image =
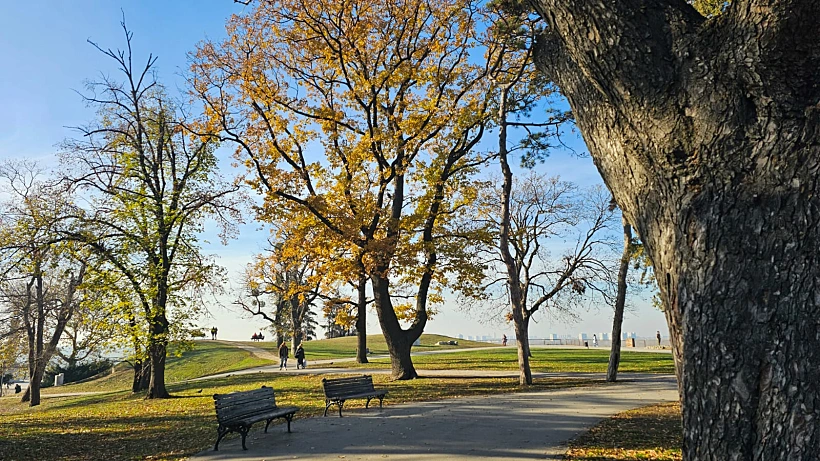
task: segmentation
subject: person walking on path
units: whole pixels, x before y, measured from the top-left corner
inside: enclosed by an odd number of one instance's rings
[[[507,339],[506,334],[503,334],[502,337],[502,346],[506,346],[507,344]]]
[[[297,360],[297,369],[304,369],[306,368],[305,357],[305,353],[302,344],[300,343],[295,353],[295,357]]]
[[[213,326],[211,330],[212,340],[216,340],[217,336],[218,330],[216,326]]]
[[[656,334],[656,337],[658,341],[658,346],[661,346],[661,335],[659,329]]]
[[[289,354],[288,345],[284,342],[279,346],[280,370],[285,369],[286,371],[287,367],[287,361]]]
[[[593,339],[592,341],[593,347],[598,347],[598,342],[597,335],[595,334],[593,334]]]

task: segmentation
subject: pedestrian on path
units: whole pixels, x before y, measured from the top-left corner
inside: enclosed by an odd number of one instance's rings
[[[218,329],[215,325],[211,330],[212,340],[216,340],[217,338]]]
[[[295,353],[295,356],[297,360],[297,369],[306,369],[305,354],[302,344],[300,343]]]
[[[592,344],[593,342],[593,347],[598,347],[598,342],[597,335],[595,334],[593,334],[593,339]]]
[[[502,346],[506,346],[507,344],[507,338],[506,334],[503,334],[502,337]]]
[[[279,369],[282,370],[284,367],[285,371],[287,368],[287,361],[289,354],[287,343],[283,342],[279,347],[280,367]]]
[[[661,346],[661,335],[659,329],[656,334],[656,337],[658,341],[658,346]]]

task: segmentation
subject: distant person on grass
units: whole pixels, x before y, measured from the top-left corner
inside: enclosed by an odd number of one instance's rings
[[[300,343],[295,353],[295,357],[297,360],[297,369],[306,369],[305,354],[302,344]]]
[[[656,337],[658,341],[658,346],[661,346],[661,335],[659,329],[656,334]]]
[[[284,367],[285,371],[287,368],[287,361],[289,354],[288,345],[284,342],[279,346],[280,369],[281,371]]]
[[[218,329],[214,325],[211,330],[212,340],[216,340],[217,336]]]
[[[594,334],[593,337],[592,344],[593,342],[593,347],[598,347],[598,342],[597,335]]]
[[[502,337],[502,346],[506,346],[507,344],[507,338],[505,334],[503,334]]]

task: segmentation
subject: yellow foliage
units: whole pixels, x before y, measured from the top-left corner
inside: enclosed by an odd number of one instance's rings
[[[477,195],[469,177],[483,161],[471,148],[488,117],[486,68],[474,59],[481,54],[476,25],[477,2],[458,0],[385,0],[380,2],[321,0],[274,0],[257,3],[250,13],[232,17],[227,25],[228,37],[220,43],[200,43],[192,64],[194,90],[206,105],[207,126],[217,126],[237,145],[236,158],[248,168],[246,180],[264,199],[257,209],[258,219],[275,224],[289,237],[279,257],[288,259],[310,252],[323,276],[342,284],[366,276],[400,277],[399,288],[417,286],[422,274],[432,273],[434,284],[450,283],[435,264],[425,262],[439,260],[446,271],[470,270],[469,258],[457,264],[454,259],[468,256],[457,240],[432,237],[454,234],[455,216]],[[414,306],[396,310],[409,319],[416,315]],[[473,280],[473,277],[457,277],[453,280]],[[291,287],[287,291],[298,292],[303,287]]]

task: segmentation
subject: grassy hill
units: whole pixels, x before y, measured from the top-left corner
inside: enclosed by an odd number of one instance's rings
[[[217,341],[202,340],[194,342],[194,348],[179,355],[169,354],[166,366],[166,383],[170,384],[200,377],[274,364],[274,362],[254,356],[252,353],[232,345]],[[116,366],[112,374],[87,382],[43,389],[44,394],[80,392],[104,392],[130,389],[133,377],[133,371],[127,363],[121,363]],[[356,347],[356,336],[304,342],[307,360],[347,358],[355,357]],[[422,345],[413,347],[413,352],[461,348],[492,347],[492,344],[462,340],[458,340],[458,346],[437,346],[436,342],[453,340],[453,338],[432,334],[424,334],[420,339]],[[382,335],[368,335],[368,346],[373,354],[388,354],[386,344]],[[276,343],[272,341],[252,342],[241,342],[276,354]]]
[[[354,335],[347,337],[307,341],[303,343],[307,361],[318,360],[356,357],[357,339]],[[484,347],[501,347],[495,344],[458,339],[436,334],[423,334],[420,338],[420,345],[412,347],[412,352],[421,352],[435,350],[460,349]],[[387,355],[388,351],[383,335],[367,335],[367,341],[368,347],[372,355]],[[262,341],[260,342],[242,342],[245,344],[264,349],[276,354],[276,341]],[[456,340],[459,345],[435,345],[438,341]]]
[[[203,340],[194,342],[194,349],[187,351],[183,351],[179,355],[169,354],[166,364],[166,383],[176,383],[195,378],[273,364],[270,360],[262,359],[247,351],[228,344]],[[51,387],[43,390],[44,394],[80,392],[104,392],[130,389],[133,378],[133,371],[130,365],[126,363],[116,365],[112,374],[87,382],[56,387]]]

